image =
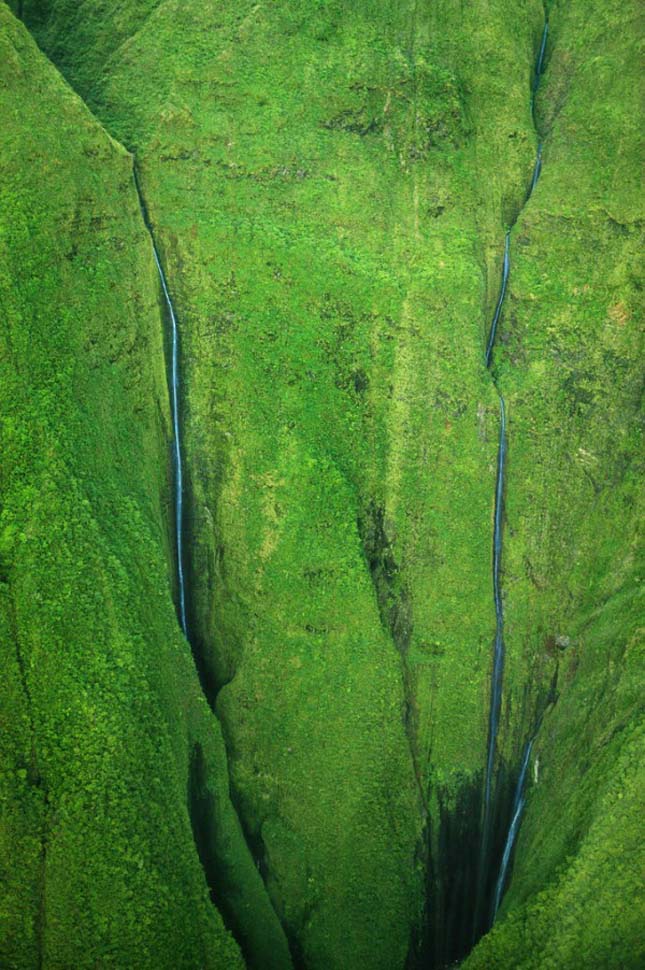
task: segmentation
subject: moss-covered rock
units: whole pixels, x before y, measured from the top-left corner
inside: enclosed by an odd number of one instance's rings
[[[511,279],[494,356],[494,379],[506,399],[509,423],[503,570],[507,654],[494,795],[494,846],[505,837],[516,770],[526,741],[536,730],[526,814],[511,886],[496,927],[469,958],[472,966],[557,966],[636,964],[636,920],[626,901],[636,883],[614,860],[635,849],[637,657],[636,571],[637,253],[635,95],[638,89],[633,5],[581,0],[550,4],[547,66],[533,114],[530,88],[546,10],[538,0],[488,3],[282,0],[272,3],[26,0],[21,10],[39,42],[109,131],[135,154],[145,201],[180,320],[187,489],[189,627],[204,692],[221,720],[229,758],[231,793],[260,872],[251,864],[227,800],[224,751],[172,613],[166,441],[167,419],[155,278],[129,175],[130,162],[58,80],[58,97],[72,103],[103,148],[83,157],[85,178],[102,183],[70,205],[93,242],[80,275],[40,243],[38,257],[60,291],[75,285],[82,328],[70,318],[45,362],[63,358],[75,376],[52,380],[37,414],[52,411],[105,546],[80,526],[72,536],[69,570],[93,555],[88,584],[117,608],[84,609],[78,596],[59,622],[92,616],[92,638],[114,650],[117,620],[141,640],[135,666],[168,733],[175,783],[131,744],[129,766],[162,779],[168,826],[184,827],[166,852],[186,853],[201,884],[188,818],[207,874],[221,871],[217,832],[235,831],[232,867],[214,897],[253,961],[289,959],[269,899],[288,937],[295,962],[313,970],[441,965],[469,950],[476,883],[495,617],[490,570],[499,409],[483,350],[499,286],[505,232],[511,230]],[[21,583],[42,575],[57,604],[66,581],[54,510],[70,501],[68,456],[54,491],[38,494],[51,557],[17,570]],[[38,852],[29,825],[46,811],[38,785],[21,816],[20,844],[34,876],[10,891],[38,900]],[[202,898],[204,924],[192,917],[182,949],[199,963],[200,925],[215,933],[216,912]],[[56,211],[31,197],[32,223],[49,239]],[[114,260],[95,243],[106,235],[98,217],[115,226],[108,240],[132,238]],[[56,145],[61,184],[77,185],[77,161]],[[21,506],[9,523],[10,564],[17,533],[35,516]],[[539,137],[543,142],[543,177],[526,203]],[[33,314],[50,291],[31,286],[19,312]],[[15,670],[14,704],[26,732],[30,713]],[[146,707],[128,722],[136,735],[152,716]],[[137,335],[113,327],[123,307]],[[84,684],[94,668],[74,660]],[[43,366],[24,349],[30,375]],[[134,301],[129,279],[148,287]],[[65,745],[76,730],[57,724]],[[136,808],[144,830],[154,816]],[[128,212],[130,238],[117,233]]]

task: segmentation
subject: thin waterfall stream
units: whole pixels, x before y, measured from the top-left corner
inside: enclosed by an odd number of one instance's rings
[[[475,917],[475,934],[483,908],[482,892],[485,882],[491,836],[491,798],[502,692],[505,648],[504,639],[504,613],[501,582],[501,569],[503,542],[503,508],[507,443],[507,419],[505,402],[494,375],[492,376],[500,401],[500,425],[495,495],[493,542],[493,586],[496,620],[496,628],[491,686],[488,741],[484,791],[479,870],[479,886]],[[515,792],[510,825],[504,847],[499,874],[496,881],[492,909],[486,929],[494,922],[504,891],[509,864],[520,824],[525,803],[524,788],[533,741],[533,737],[526,745]],[[511,232],[517,219],[505,234],[501,287],[489,333],[485,355],[486,368],[491,370],[497,330],[505,299],[510,271],[510,252]],[[536,132],[535,100],[544,66],[544,59],[548,37],[548,19],[545,20],[531,91],[531,114]],[[535,163],[525,204],[530,199],[539,179],[542,167],[542,142],[538,141]]]
[[[479,869],[479,886],[475,908],[475,938],[490,928],[496,917],[507,882],[509,868],[526,801],[524,790],[534,737],[526,744],[514,794],[510,823],[494,888],[492,903],[485,903],[481,896],[487,879],[486,868],[497,861],[489,858],[492,816],[491,803],[502,693],[505,654],[502,579],[504,496],[507,444],[507,420],[506,403],[492,371],[493,357],[498,326],[503,310],[511,268],[511,234],[514,222],[505,234],[501,285],[486,345],[485,364],[491,375],[499,397],[500,417],[495,495],[493,538],[493,589],[496,621],[489,715],[489,726],[483,804]],[[150,235],[155,263],[170,324],[171,352],[169,383],[173,435],[172,452],[174,479],[174,508],[178,606],[178,618],[184,635],[188,637],[186,584],[183,559],[183,468],[180,411],[180,346],[178,322],[138,179],[135,170],[134,179],[143,218]],[[546,20],[537,59],[531,94],[531,111],[535,125],[535,98],[542,73],[548,35],[548,22]],[[542,143],[538,142],[535,163],[526,201],[530,199],[540,176],[542,165]],[[483,913],[486,924],[482,925],[480,919]]]
[[[494,923],[500,904],[505,886],[508,867],[516,836],[519,829],[525,802],[524,790],[527,771],[534,739],[533,737],[526,745],[514,797],[511,821],[503,853],[494,896],[492,917]]]
[[[181,380],[180,375],[180,342],[179,327],[162,262],[158,251],[138,177],[134,168],[133,175],[142,216],[150,237],[154,259],[170,324],[170,346],[171,356],[169,374],[170,406],[173,432],[172,455],[174,478],[174,504],[178,602],[177,607],[178,619],[183,633],[191,646],[196,664],[199,670],[198,660],[188,632],[186,603],[187,593],[183,557],[183,476],[180,401]],[[249,959],[256,960],[248,954],[256,953],[249,933],[246,919],[241,919],[238,907],[220,894],[220,877],[215,878],[214,873],[219,863],[217,856],[203,831],[208,831],[209,820],[215,813],[203,795],[203,785],[197,784],[197,791],[191,791],[191,820],[196,847],[213,902],[223,917],[225,924]],[[238,818],[249,853],[259,868],[258,860],[254,854],[231,791],[229,793],[232,806]],[[193,753],[193,764],[198,777],[203,770],[201,749],[198,744]],[[285,952],[289,946],[284,937]],[[269,906],[273,908],[273,904],[267,896]],[[282,957],[276,956],[277,966]],[[281,923],[274,910],[276,921]]]
[[[486,363],[486,367],[490,368],[492,360],[492,353],[498,324],[505,298],[510,268],[510,231],[506,233],[505,240],[501,288],[489,334],[485,357]]]
[[[493,579],[496,620],[496,630],[489,716],[489,739],[496,740],[501,702],[501,693],[504,659],[504,617],[501,586],[501,572],[504,478],[506,454],[506,412],[504,398],[500,395],[500,424],[496,481],[493,547]],[[495,747],[489,742],[485,786],[485,806],[490,804],[491,785]]]
[[[183,480],[182,457],[179,412],[179,338],[177,321],[161,262],[153,239],[153,252],[169,317],[171,321],[171,402],[173,429],[173,448],[175,479],[175,529],[180,622],[183,632],[187,637],[186,600],[185,581],[183,565]]]
[[[186,587],[183,560],[183,473],[179,398],[180,390],[179,345],[179,330],[176,316],[144,201],[135,168],[134,179],[142,215],[150,236],[154,258],[171,327],[170,403],[173,432],[172,450],[174,477],[174,505],[178,598],[178,616],[183,633],[188,638],[186,607]]]

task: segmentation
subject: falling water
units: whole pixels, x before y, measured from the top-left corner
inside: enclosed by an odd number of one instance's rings
[[[503,396],[498,388],[500,404],[500,425],[495,500],[493,547],[493,579],[496,625],[489,719],[489,727],[479,868],[478,890],[475,911],[475,932],[483,909],[482,896],[486,880],[491,829],[491,790],[500,713],[505,650],[504,639],[504,617],[501,586],[501,572],[504,483],[506,452],[506,410]],[[526,747],[514,800],[510,827],[507,837],[494,896],[493,921],[497,912],[503,891],[510,857],[520,824],[525,801],[523,792],[527,767],[533,740]],[[510,270],[510,229],[505,237],[501,287],[488,338],[485,356],[486,367],[490,369],[497,330],[505,298]],[[531,94],[531,114],[535,125],[535,99],[542,74],[548,35],[548,22],[545,22],[535,69]],[[536,157],[528,195],[529,199],[536,186],[542,169],[542,143],[538,141]]]
[[[537,184],[541,172],[542,162],[542,147],[541,143],[538,143],[536,159],[529,192],[529,197],[533,192]]]
[[[500,292],[493,319],[490,330],[486,351],[486,367],[489,368],[491,364],[493,348],[496,334],[497,326],[501,313],[505,297],[510,269],[510,231],[505,236],[505,244],[502,275],[502,280]]]
[[[516,787],[512,811],[511,822],[504,849],[499,873],[495,890],[493,909],[493,923],[497,914],[504,890],[507,872],[510,859],[519,828],[525,803],[524,790],[527,771],[534,739],[530,739],[526,746]]]
[[[540,48],[536,64],[533,85],[531,103],[532,110],[534,113],[534,103],[543,70],[544,57],[547,43],[549,26],[548,21],[545,21]]]
[[[179,409],[179,338],[177,321],[164,273],[155,244],[153,239],[153,252],[171,324],[172,339],[171,356],[171,401],[173,428],[173,449],[175,473],[175,523],[177,566],[179,594],[179,609],[180,621],[183,632],[187,634],[185,598],[185,584],[182,555],[183,529],[182,525],[183,507],[183,483]]]
[[[504,617],[501,590],[501,569],[504,477],[506,453],[506,416],[504,399],[500,394],[500,426],[495,501],[493,555],[493,578],[496,619],[496,630],[489,719],[489,741],[486,774],[485,795],[485,807],[490,805],[491,782],[501,701],[501,692],[504,661],[504,642],[503,633]]]
[[[135,171],[134,178],[143,217],[150,234],[154,257],[168,314],[171,324],[171,352],[170,385],[171,412],[173,428],[173,442],[172,447],[174,471],[174,495],[175,533],[179,603],[179,618],[182,630],[187,637],[186,599],[185,582],[183,563],[183,477],[179,401],[180,384],[179,363],[179,332],[177,320],[164,272],[158,252],[137,176]]]
[[[537,58],[533,83],[531,98],[531,109],[534,125],[537,129],[535,114],[535,99],[541,78],[549,28],[548,21],[546,21],[544,26],[539,53]],[[537,184],[541,172],[542,162],[542,142],[539,141],[537,147],[537,154],[532,178],[529,191],[529,199]]]

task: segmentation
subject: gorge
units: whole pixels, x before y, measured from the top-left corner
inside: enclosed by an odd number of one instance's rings
[[[501,575],[503,515],[506,453],[506,411],[504,399],[493,376],[500,403],[500,423],[495,498],[493,541],[493,585],[496,625],[491,685],[487,756],[484,786],[482,831],[475,922],[475,937],[480,936],[479,925],[484,932],[491,925],[498,910],[510,857],[521,819],[521,806],[523,807],[523,785],[532,744],[527,745],[520,770],[512,808],[511,821],[500,865],[501,871],[496,883],[492,908],[492,918],[487,918],[492,906],[481,899],[488,869],[492,867],[489,861],[491,813],[491,794],[503,681],[504,657],[504,610],[502,598]],[[511,226],[505,237],[500,293],[491,326],[486,349],[486,367],[491,368],[497,330],[505,299],[510,269],[510,248]],[[531,93],[531,113],[535,124],[535,99],[543,71],[548,33],[548,20],[545,21],[536,62],[534,80]],[[535,164],[526,203],[530,200],[540,175],[542,160],[542,143],[538,140]],[[496,860],[492,858],[493,869]]]
[[[28,0],[0,5],[0,293],[4,324],[0,337],[0,645],[2,652],[0,965],[15,968],[398,970],[642,966],[642,643],[640,602],[642,217],[639,178],[639,6],[610,0],[456,2],[152,0]]]
[[[179,334],[177,320],[163,269],[148,219],[144,202],[134,169],[134,180],[143,219],[149,229],[154,259],[157,268],[167,314],[170,324],[171,360],[169,370],[170,398],[173,438],[172,448],[174,480],[173,484],[174,498],[175,550],[177,577],[179,622],[183,633],[188,636],[186,609],[186,595],[183,558],[183,473],[179,403],[180,393]]]

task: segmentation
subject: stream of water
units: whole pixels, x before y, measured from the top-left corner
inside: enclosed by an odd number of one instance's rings
[[[500,905],[505,885],[509,862],[519,828],[525,803],[524,790],[528,766],[534,739],[530,739],[526,746],[516,787],[509,830],[505,844],[494,896],[492,917],[493,923]]]
[[[484,790],[484,804],[480,861],[480,892],[483,885],[483,870],[486,865],[489,848],[491,820],[491,797],[501,702],[505,653],[504,634],[504,614],[501,583],[501,569],[503,534],[503,502],[507,443],[506,434],[506,408],[504,399],[493,377],[500,401],[500,426],[496,483],[493,546],[493,584],[496,619],[496,629],[490,699],[488,744]],[[495,890],[493,909],[493,921],[500,903],[511,854],[520,824],[525,801],[524,788],[527,767],[533,740],[526,747],[515,795],[511,820]],[[485,356],[486,368],[491,368],[497,330],[504,303],[510,271],[510,244],[511,226],[505,237],[501,287],[488,338]],[[531,92],[531,113],[536,130],[535,99],[543,70],[548,34],[548,21],[545,20]],[[542,165],[542,143],[538,142],[535,163],[526,202],[531,197],[540,176]]]
[[[179,621],[184,635],[188,636],[186,609],[186,588],[183,561],[183,473],[180,418],[180,402],[179,331],[177,320],[162,264],[158,252],[137,176],[135,171],[134,178],[142,214],[150,235],[154,258],[158,273],[168,316],[171,326],[171,356],[169,382],[171,413],[173,432],[172,453],[173,457],[175,537],[177,566],[178,608]]]
[[[492,360],[492,355],[498,322],[500,317],[504,302],[510,269],[510,230],[506,235],[503,261],[502,280],[499,296],[490,330],[486,351],[486,367],[490,368]]]

